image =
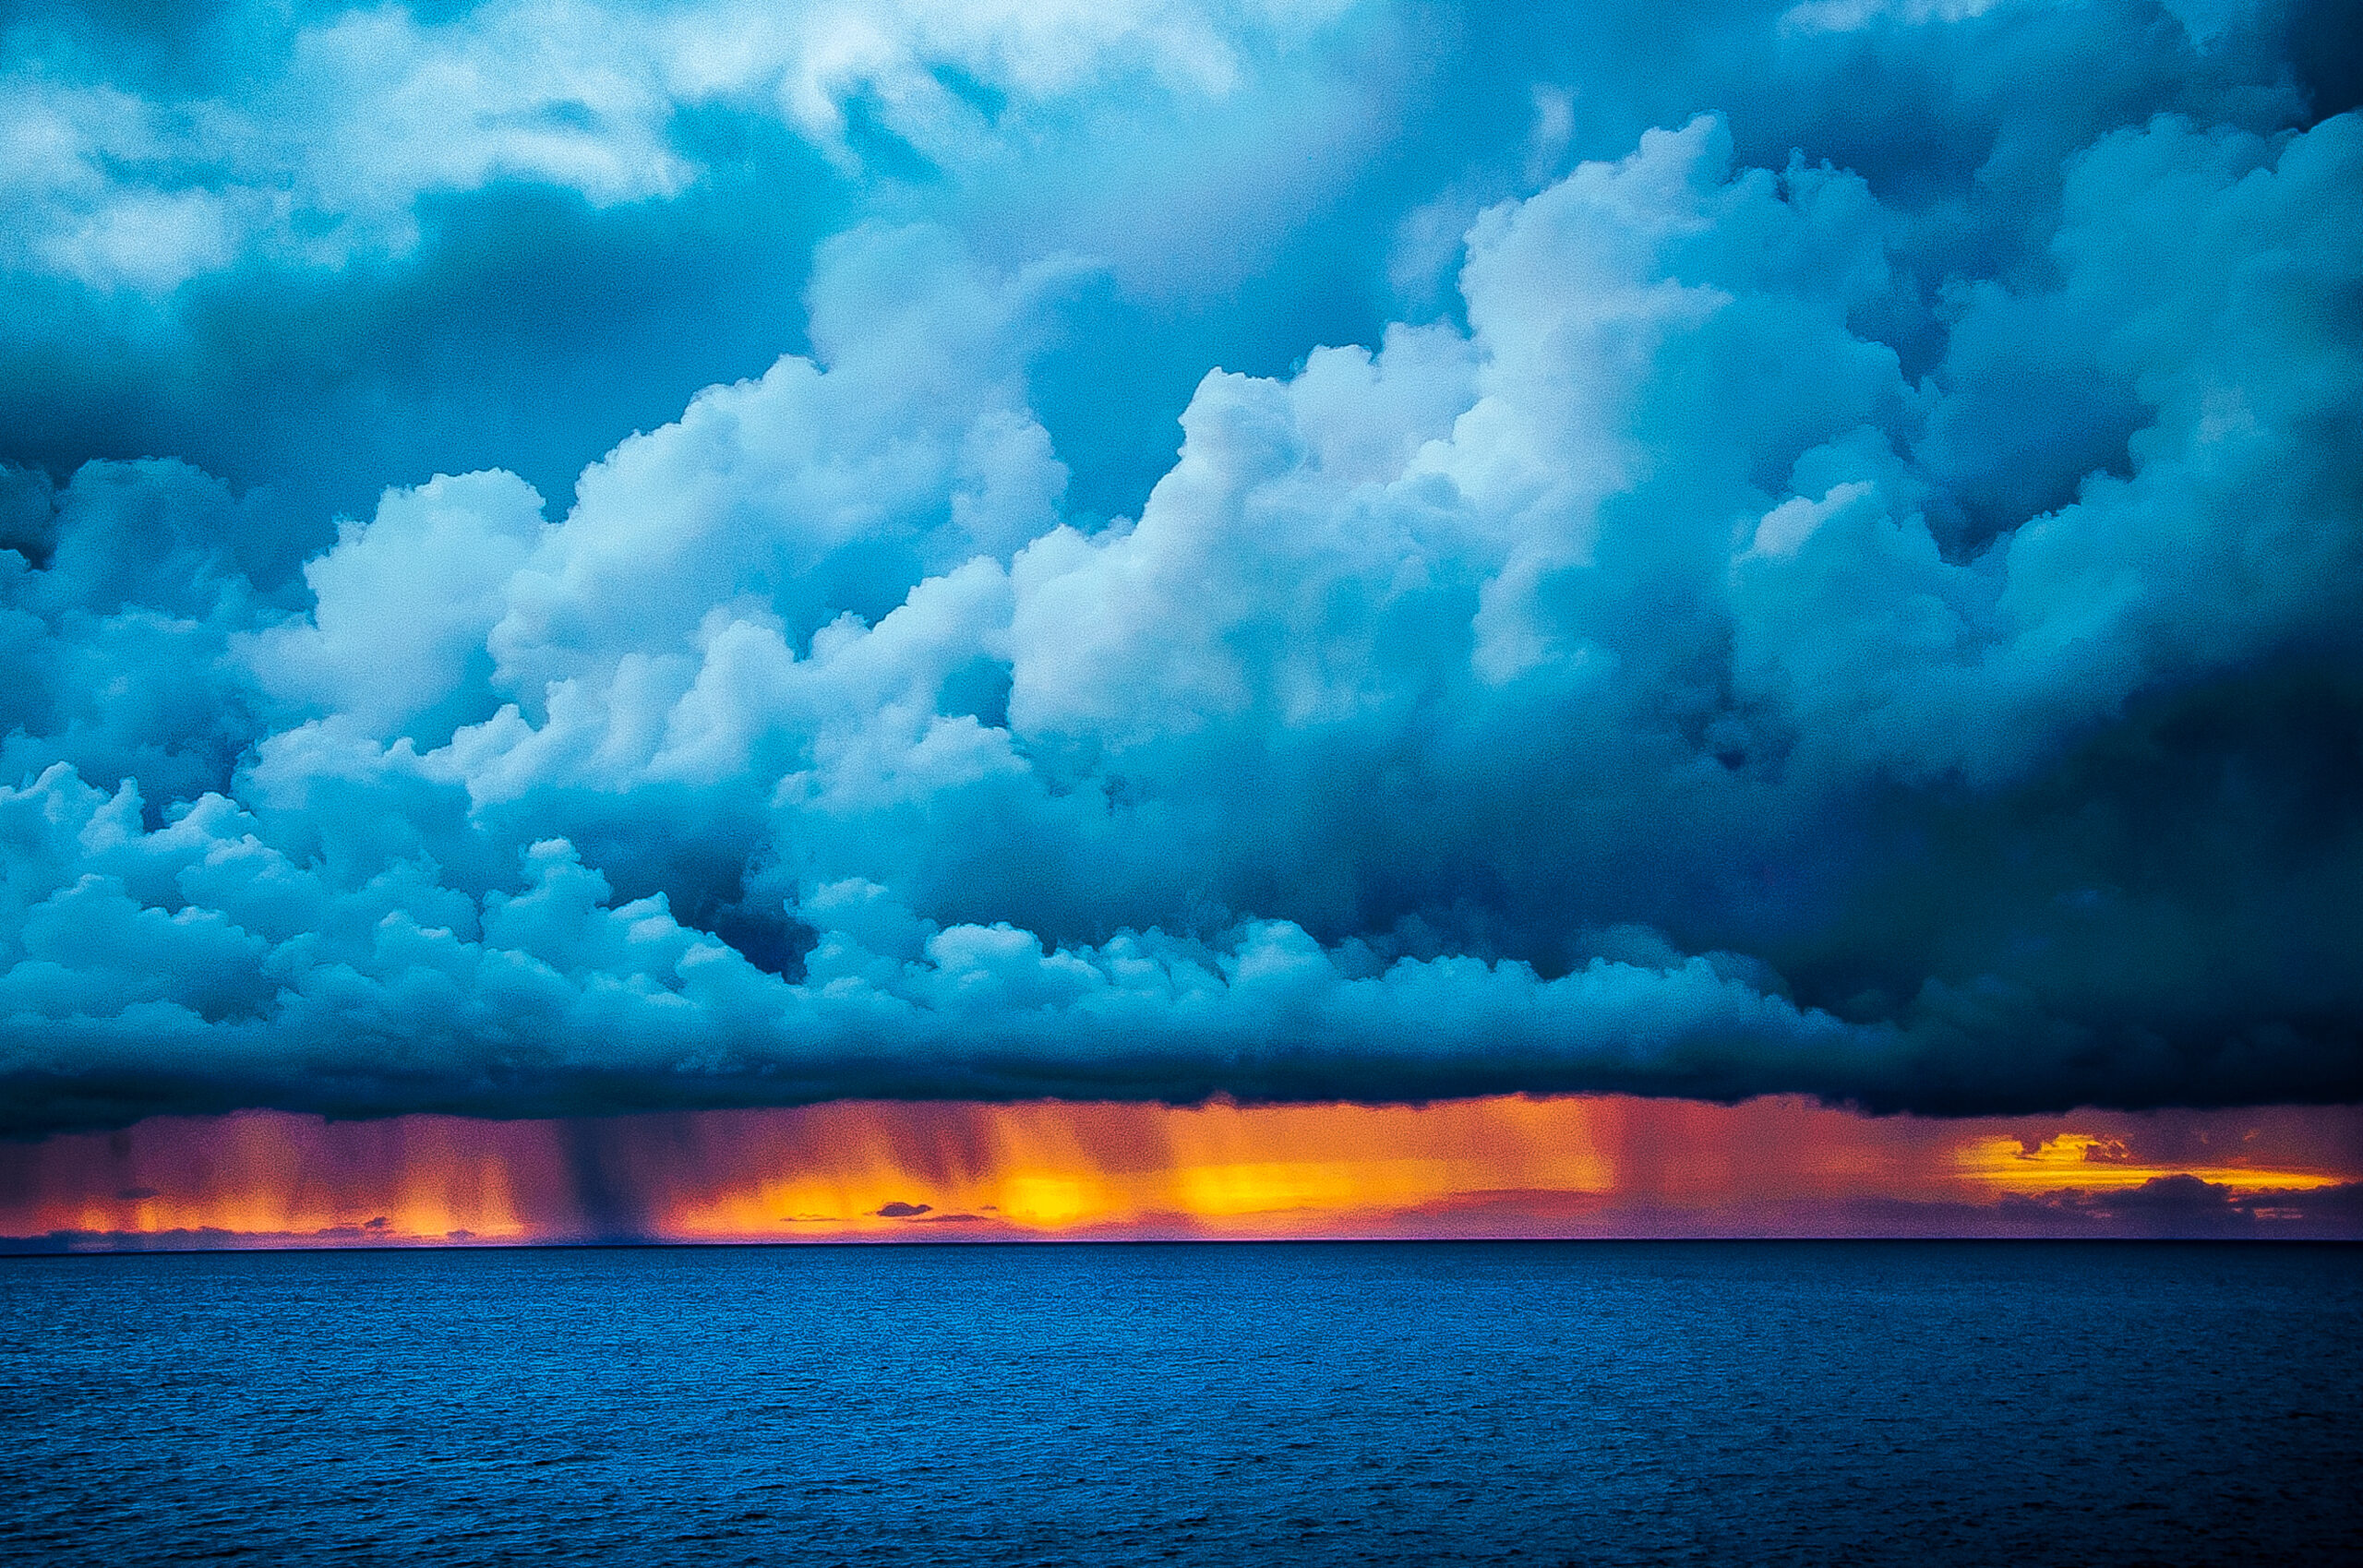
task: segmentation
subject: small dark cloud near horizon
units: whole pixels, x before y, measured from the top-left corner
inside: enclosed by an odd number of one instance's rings
[[[2071,1190],[2051,1194],[2008,1196],[1996,1208],[2002,1220],[2064,1225],[2069,1235],[2081,1229],[2096,1234],[2153,1234],[2165,1237],[2349,1235],[2363,1217],[2363,1182],[2293,1191],[2241,1191],[2187,1173],[2153,1177],[2132,1189],[2107,1191]]]
[[[414,11],[230,5],[198,19],[32,4],[0,11],[0,145],[47,150],[0,169],[0,1137],[242,1108],[538,1118],[860,1098],[1408,1101],[1515,1091],[1820,1099],[1929,1115],[2363,1101],[2363,133],[2345,12],[2321,2],[1639,6],[1179,8],[1158,29],[1053,5],[1015,36],[900,7],[863,11],[894,43],[854,104],[800,15],[556,29],[542,0]],[[649,1234],[634,1176],[584,1140],[575,1172],[597,1236]],[[2164,1187],[2122,1212],[2266,1225],[2246,1203]],[[435,127],[412,120],[423,82],[473,83]]]

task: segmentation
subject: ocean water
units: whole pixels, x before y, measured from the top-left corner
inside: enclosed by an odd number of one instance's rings
[[[2363,1561],[2363,1248],[2255,1245],[1933,1243],[1454,1244],[570,1250],[0,1258],[0,1560],[110,1564],[186,1562],[985,1563],[2284,1562]]]

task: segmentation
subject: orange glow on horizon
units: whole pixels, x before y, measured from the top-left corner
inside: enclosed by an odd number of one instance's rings
[[[2103,1191],[2138,1188],[2153,1179],[2181,1175],[2236,1191],[2311,1191],[2352,1181],[2353,1177],[2319,1169],[2278,1169],[2249,1164],[2158,1163],[2141,1158],[2120,1138],[2069,1131],[2033,1143],[2007,1135],[1973,1139],[1955,1152],[1955,1161],[1963,1173],[2008,1192],[2047,1192],[2066,1190]]]
[[[1503,1186],[1579,1195],[1608,1191],[1613,1173],[1591,1144],[1581,1102],[1494,1098],[1415,1107],[1337,1105],[1245,1108],[1219,1104],[1184,1109],[1133,1105],[1050,1103],[967,1108],[983,1137],[960,1158],[914,1161],[904,1133],[913,1107],[866,1104],[833,1107],[833,1156],[822,1169],[787,1165],[774,1179],[685,1202],[666,1215],[665,1234],[705,1240],[770,1237],[783,1228],[870,1235],[906,1230],[911,1221],[1049,1234],[1141,1227],[1241,1234],[1299,1234],[1352,1216],[1409,1209]],[[922,1202],[930,1214],[882,1217],[882,1208]]]
[[[1863,1116],[1786,1096],[1731,1106],[1609,1096],[1501,1096],[1411,1107],[853,1102],[794,1108],[499,1123],[426,1115],[356,1123],[269,1112],[152,1120],[126,1130],[0,1146],[0,1236],[67,1246],[429,1244],[631,1239],[700,1242],[870,1239],[1699,1235],[2017,1234],[2122,1220],[2142,1198],[2193,1200],[2194,1186],[2154,1188],[2168,1178],[2193,1178],[2209,1223],[2307,1220],[2303,1199],[2363,1175],[2363,1108],[2334,1107],[1940,1120]],[[2306,1234],[2346,1234],[2351,1203]]]

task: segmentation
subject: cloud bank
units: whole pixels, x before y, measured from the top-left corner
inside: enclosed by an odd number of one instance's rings
[[[1109,265],[1060,246],[1015,256],[959,213],[875,212],[813,250],[800,348],[614,447],[556,501],[506,469],[438,474],[307,541],[260,497],[171,458],[9,469],[0,507],[0,1119],[18,1132],[201,1109],[527,1114],[879,1096],[1400,1099],[1531,1089],[1735,1097],[1782,1092],[1927,1112],[2363,1098],[2363,117],[2276,120],[2288,75],[2225,110],[2071,126],[2021,169],[1996,144],[1977,181],[2030,198],[1981,211],[1805,154],[1751,163],[1726,114],[1684,115],[1562,166],[1577,100],[1529,90],[1525,165],[1567,172],[1496,200],[1471,176],[1420,210],[1460,235],[1437,310],[1395,256],[1403,318],[1271,375],[1206,370],[1182,413],[1180,452],[1130,512],[1090,509],[1040,405],[1074,392],[1043,346],[1090,319]],[[1000,30],[847,6],[838,30],[703,65],[713,92],[764,90],[823,152],[850,146],[827,83],[877,86],[913,138],[944,105],[893,72],[946,54],[1028,103],[1085,92],[1104,57],[1193,92],[1232,92],[1249,57],[1180,11],[1048,13]],[[528,156],[592,202],[663,197],[694,174],[571,151],[562,126],[403,179],[376,211]],[[1813,40],[1973,29],[1970,80],[2042,16],[1833,13],[1780,24]],[[470,15],[467,47],[580,35],[518,8]],[[378,27],[439,80],[423,24],[391,11],[298,30]],[[597,77],[572,54],[515,79]],[[37,201],[10,232],[47,245]]]

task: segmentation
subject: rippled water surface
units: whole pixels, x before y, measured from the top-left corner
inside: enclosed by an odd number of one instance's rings
[[[442,1251],[0,1259],[0,1559],[114,1563],[183,1561],[985,1562],[2363,1562],[2363,1249],[2189,1244],[1457,1244]]]

